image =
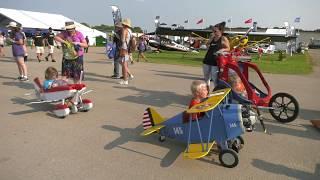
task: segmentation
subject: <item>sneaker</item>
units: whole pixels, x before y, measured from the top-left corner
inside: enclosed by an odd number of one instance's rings
[[[19,80],[23,79],[24,78],[20,76],[16,79]]]
[[[46,61],[48,61],[48,57],[45,57]]]
[[[56,60],[52,59],[52,62],[56,62]]]
[[[114,79],[120,79],[121,77],[114,75],[112,75],[111,78]]]
[[[131,80],[135,77],[131,74],[129,76],[130,81]]]
[[[119,83],[119,84],[124,85],[128,85],[128,79],[127,81],[123,80],[122,79]]]
[[[22,81],[29,81],[29,80],[27,77],[23,77],[19,80]]]

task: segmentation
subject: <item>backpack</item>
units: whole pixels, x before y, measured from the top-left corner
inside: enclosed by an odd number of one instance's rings
[[[129,42],[128,45],[128,53],[132,53],[136,50],[137,46],[136,48],[137,44],[136,39],[130,31],[128,31],[128,32],[130,36]]]
[[[116,51],[116,44],[114,43],[112,44],[108,44],[107,47],[107,55],[109,59],[113,59],[115,57]]]

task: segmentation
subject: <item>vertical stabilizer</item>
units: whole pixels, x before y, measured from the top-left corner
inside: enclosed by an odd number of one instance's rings
[[[143,118],[143,122],[142,122],[144,130],[145,129],[151,128],[151,127],[159,124],[163,122],[164,120],[164,118],[152,108],[147,108],[144,113]]]

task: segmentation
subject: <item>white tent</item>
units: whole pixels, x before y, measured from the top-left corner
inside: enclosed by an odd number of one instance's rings
[[[81,32],[84,36],[88,36],[89,38],[90,45],[95,45],[95,37],[100,36],[104,36],[102,37],[106,38],[106,33],[104,33],[95,29],[90,28],[79,23],[71,19],[59,14],[44,13],[40,12],[36,12],[20,10],[1,8],[0,9],[0,26],[5,27],[10,21],[14,21],[23,26],[21,27],[28,28],[32,28],[47,29],[50,27],[54,29],[55,30],[63,30],[66,21],[74,21],[76,25],[76,29]]]

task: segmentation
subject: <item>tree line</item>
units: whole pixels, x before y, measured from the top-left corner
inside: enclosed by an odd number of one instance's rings
[[[81,23],[81,24],[94,29],[104,32],[109,32],[114,30],[114,25],[107,25],[103,24],[99,25],[91,26],[88,24],[84,22]],[[133,32],[143,33],[143,30],[139,27],[134,27],[132,28]]]

